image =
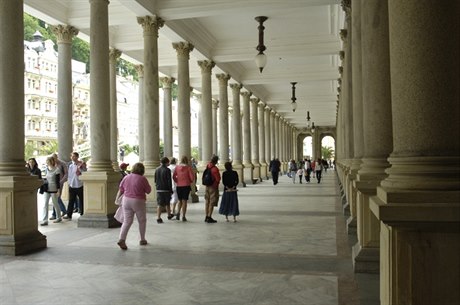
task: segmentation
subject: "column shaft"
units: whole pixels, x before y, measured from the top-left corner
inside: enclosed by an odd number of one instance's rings
[[[212,124],[212,92],[211,81],[212,69],[216,64],[212,61],[204,60],[206,61],[199,61],[198,64],[201,68],[202,82],[201,109],[201,141],[202,143],[201,148],[203,157],[200,163],[202,166],[206,166],[208,160],[210,160],[213,154],[212,143],[212,135],[213,131]]]
[[[265,104],[259,101],[258,106],[258,117],[259,121],[258,125],[259,151],[259,157],[261,169],[260,172],[260,176],[261,180],[263,179],[267,179],[267,168],[266,149],[265,145],[266,141],[265,137],[266,132],[265,121],[266,123],[265,112]]]
[[[73,134],[71,121],[73,121],[72,110],[72,96],[73,92],[72,87],[72,70],[71,66],[72,52],[72,38],[78,34],[78,30],[71,26],[60,25],[51,28],[57,37],[58,49],[58,82],[57,91],[58,105],[57,114],[58,122],[57,134],[59,158],[64,161],[69,162],[70,160],[70,155],[73,149]]]
[[[460,266],[459,262],[460,244],[460,126],[457,121],[460,116],[460,18],[460,3],[456,1],[423,1],[411,0],[401,1],[389,0],[388,5],[389,18],[391,94],[393,142],[393,151],[388,159],[391,165],[387,170],[388,176],[377,189],[377,195],[371,198],[371,209],[381,222],[380,248],[381,266],[381,304],[460,304]]]
[[[13,255],[24,254],[46,248],[47,244],[46,237],[37,230],[37,189],[41,183],[36,177],[28,175],[24,168],[24,108],[24,57],[23,34],[24,29],[23,20],[23,1],[1,1],[0,6],[0,70],[0,216],[0,254]]]
[[[191,130],[190,107],[190,86],[189,63],[189,53],[193,50],[194,46],[187,42],[181,42],[177,43],[172,43],[177,52],[178,68],[178,113],[179,143],[179,157],[186,156],[190,158],[191,156]]]
[[[260,100],[257,98],[251,98],[250,103],[251,101],[251,157],[251,161],[253,165],[253,181],[256,182],[261,180],[261,172],[259,156],[259,132],[258,127],[259,123],[258,110],[258,104]]]
[[[118,161],[118,140],[117,107],[117,100],[116,71],[116,64],[118,59],[121,55],[121,51],[114,49],[110,49],[109,53],[110,73],[110,137],[111,147],[110,152],[112,163],[114,170],[119,170]]]
[[[145,122],[144,113],[144,65],[137,65],[136,70],[138,74],[139,81],[138,104],[138,137],[139,157],[139,161],[142,162],[144,161],[144,120]]]
[[[230,75],[226,74],[217,74],[216,76],[219,81],[219,122],[218,126],[219,132],[219,144],[218,142],[219,150],[219,164],[223,165],[225,162],[229,161],[229,155],[228,151],[229,147],[228,117],[228,90],[227,92],[228,80],[230,79]]]
[[[220,129],[218,129],[217,122],[218,114],[219,102],[213,99],[212,104],[212,154],[214,155],[218,155],[218,143],[217,139],[218,135]]]
[[[232,90],[233,100],[233,112],[232,125],[233,143],[232,151],[234,156],[233,161],[233,166],[234,170],[238,173],[239,179],[244,188],[248,182],[244,179],[250,174],[247,173],[244,165],[243,164],[243,138],[242,119],[244,120],[244,116],[242,118],[242,114],[240,96],[242,85],[240,84],[231,84],[230,86]]]
[[[159,166],[159,151],[159,86],[158,63],[158,32],[165,22],[162,19],[156,16],[137,17],[138,22],[143,27],[144,49],[144,115],[144,163],[147,174],[153,178],[153,172],[155,168]]]
[[[175,78],[171,77],[162,77],[161,79],[163,90],[163,99],[164,97],[163,104],[164,102],[163,109],[163,132],[164,152],[163,156],[168,157],[173,157],[173,134],[172,129],[173,131],[172,114],[172,85],[175,81]]]

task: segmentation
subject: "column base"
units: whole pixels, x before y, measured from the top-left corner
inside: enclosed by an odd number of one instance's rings
[[[378,274],[380,270],[380,249],[378,248],[361,247],[360,243],[356,243],[352,248],[353,265],[355,273],[367,273]]]
[[[46,236],[42,234],[37,230],[34,232],[32,232],[26,235],[18,236],[0,236],[0,255],[9,255],[13,256],[22,255],[39,251],[47,248],[47,243]]]
[[[114,203],[120,180],[120,176],[119,173],[112,171],[89,171],[83,173],[80,178],[84,183],[84,215],[81,216],[78,221],[78,227],[85,227],[106,228],[117,227],[117,224],[113,217],[118,206]]]
[[[239,178],[239,180],[243,187],[246,187],[246,184],[244,180],[244,168],[242,164],[240,163],[241,161],[234,163],[233,166],[233,171],[234,169],[237,173]]]
[[[0,255],[20,255],[30,253],[47,248],[47,243],[46,236],[42,235],[38,230],[37,209],[37,190],[41,183],[36,177],[26,175],[22,176],[0,176]]]
[[[266,163],[264,162],[260,164],[260,182],[264,181],[263,180],[263,179],[268,180],[268,172],[267,174],[268,167]]]
[[[357,218],[352,216],[350,216],[347,220],[347,231],[348,235],[357,235]]]
[[[244,175],[243,173],[244,178],[245,179],[241,181],[244,181],[245,185],[248,184],[254,184],[253,175],[253,168],[254,168],[252,164],[250,163],[246,163],[244,164],[243,165],[243,169]]]
[[[114,219],[114,214],[105,215],[95,214],[88,214],[86,213],[79,218],[77,226],[79,227],[102,228],[114,228],[121,227],[121,223]]]

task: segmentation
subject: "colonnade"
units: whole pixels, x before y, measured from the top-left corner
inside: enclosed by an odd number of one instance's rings
[[[299,159],[296,139],[299,134],[282,116],[248,91],[240,83],[230,82],[231,76],[225,73],[215,75],[219,84],[219,98],[213,101],[211,83],[215,63],[210,60],[197,61],[202,71],[200,122],[201,159],[198,166],[204,168],[213,154],[219,156],[219,166],[223,171],[223,164],[231,159],[243,185],[269,179],[268,163],[274,157],[280,158],[285,172],[288,160],[292,158]],[[0,48],[0,114],[1,118],[0,141],[0,253],[17,255],[46,247],[46,238],[37,229],[36,192],[39,182],[24,171],[24,143],[16,140],[24,138],[23,70],[16,67],[23,67],[23,1],[7,1],[0,13],[0,36],[3,42]],[[90,120],[91,159],[89,169],[80,177],[84,182],[85,212],[78,220],[78,227],[112,227],[120,225],[113,218],[116,207],[113,203],[119,181],[117,157],[116,63],[123,51],[109,48],[108,7],[109,3],[105,0],[90,0],[90,67],[91,71]],[[172,100],[171,87],[176,80],[173,76],[159,78],[158,69],[158,33],[165,22],[158,16],[137,17],[137,23],[143,28],[144,46],[144,63],[136,67],[139,77],[139,156],[145,167],[145,174],[151,185],[154,185],[154,172],[160,163],[159,88],[160,80],[164,91],[164,131],[165,155],[172,156]],[[58,67],[58,98],[59,102],[58,131],[58,141],[60,157],[68,162],[72,148],[72,131],[71,126],[72,110],[71,42],[79,30],[69,25],[57,25],[52,28],[58,37],[59,58]],[[191,156],[189,55],[195,47],[189,42],[178,42],[171,45],[177,52],[178,76],[178,101],[179,155]],[[148,202],[155,202],[155,191],[147,197]],[[229,108],[228,87],[232,94],[232,109]]]
[[[343,40],[342,61],[337,120],[337,166],[346,209],[349,208],[348,233],[357,235],[357,242],[353,249],[353,264],[356,272],[380,272],[380,304],[459,304],[460,294],[457,288],[460,284],[460,127],[459,123],[460,113],[460,25],[459,21],[460,7],[458,1],[445,1],[441,2],[409,0],[405,1],[354,0],[342,2],[346,15],[346,28],[340,33]]]

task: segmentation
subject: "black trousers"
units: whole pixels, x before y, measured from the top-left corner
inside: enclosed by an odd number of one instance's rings
[[[272,177],[274,185],[278,184],[278,182],[279,172],[272,172]]]
[[[67,211],[67,215],[70,219],[72,216],[72,214],[75,207],[78,207],[81,216],[82,215],[83,215],[84,202],[83,197],[83,186],[79,188],[75,188],[69,187],[69,197]],[[77,196],[78,198],[78,204],[77,201]]]

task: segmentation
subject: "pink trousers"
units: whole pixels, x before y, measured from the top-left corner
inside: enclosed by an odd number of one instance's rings
[[[139,224],[139,228],[140,236],[141,240],[145,240],[146,226],[147,217],[146,214],[146,204],[145,200],[141,199],[131,198],[124,196],[123,200],[122,205],[124,216],[124,220],[122,224],[120,233],[119,238],[121,240],[126,240],[127,235],[130,228],[132,224],[134,219],[134,215],[136,215]]]

